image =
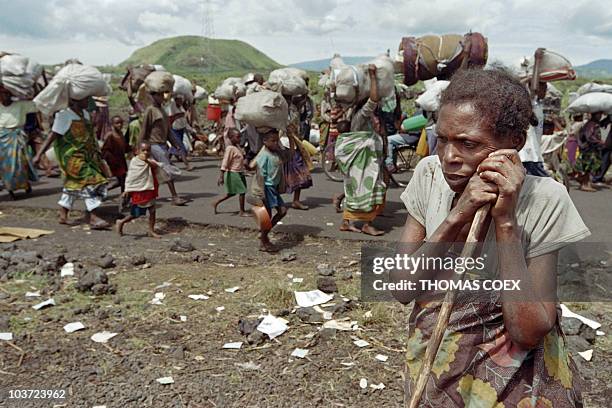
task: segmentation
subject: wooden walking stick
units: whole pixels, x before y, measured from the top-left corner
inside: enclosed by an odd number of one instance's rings
[[[441,307],[437,321],[425,351],[424,360],[420,368],[418,377],[413,392],[409,401],[405,406],[409,408],[417,408],[419,404],[429,378],[434,361],[437,354],[446,329],[457,293],[457,291],[453,290],[447,292]],[[477,210],[472,223],[464,246],[460,256],[463,258],[468,258],[473,256],[476,249],[476,245],[484,227],[485,221],[491,205],[487,204]],[[458,280],[462,281],[466,271],[458,275]]]

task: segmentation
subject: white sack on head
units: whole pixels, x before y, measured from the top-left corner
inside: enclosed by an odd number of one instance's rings
[[[285,129],[288,122],[288,105],[284,97],[280,94],[276,92],[268,90],[262,90],[239,99],[236,105],[235,114],[235,118],[240,121],[251,125],[255,127],[268,127],[278,129]]]
[[[0,84],[6,89],[15,97],[29,99],[33,97],[35,92],[35,85],[42,74],[43,67],[29,58],[20,55],[12,54],[6,54],[0,58]]]
[[[220,100],[224,100],[231,101],[239,98],[246,95],[247,88],[244,84],[241,78],[234,77],[230,77],[223,81],[221,85],[216,89],[214,93],[214,97]]]
[[[376,76],[379,96],[383,98],[389,97],[393,94],[395,85],[394,72],[394,64],[392,59],[385,55],[380,55],[368,64],[374,64],[377,68]],[[367,65],[365,69],[367,73]]]
[[[198,100],[203,100],[208,97],[208,93],[205,88],[202,87],[198,85],[196,85],[196,91],[194,96],[195,100],[200,101]]]
[[[49,116],[60,110],[67,108],[69,103],[70,99],[81,100],[89,97],[98,96],[107,96],[111,91],[111,89],[98,69],[91,66],[75,64],[69,64],[60,70],[54,77],[49,84],[34,100],[38,108],[44,115]]]
[[[194,98],[193,91],[193,86],[191,82],[187,79],[181,76],[177,75],[173,75],[174,80],[173,91],[174,96],[179,96],[183,97],[186,101],[192,102]]]
[[[606,84],[599,84],[591,82],[583,85],[576,91],[579,96],[589,93],[596,92],[612,93],[612,85]]]
[[[145,87],[149,92],[164,93],[172,93],[175,81],[173,75],[165,71],[153,71],[145,78],[144,83]]]
[[[603,112],[608,114],[612,114],[612,94],[601,92],[591,92],[583,95],[579,97],[568,106],[567,111],[572,114],[581,113],[590,113]]]
[[[304,79],[292,68],[281,68],[271,72],[267,82],[270,89],[287,96],[291,96],[304,95],[308,93],[308,88]]]
[[[368,73],[363,70],[368,68],[362,65],[356,66],[347,65],[339,69],[332,70],[331,77],[332,88],[335,90],[335,100],[342,103],[352,104],[360,102],[368,97],[370,88],[370,79]]]
[[[429,89],[428,89],[416,99],[415,103],[425,111],[434,112],[438,111],[440,106],[440,101],[442,92],[447,88],[450,82],[448,81],[440,80],[429,84]]]

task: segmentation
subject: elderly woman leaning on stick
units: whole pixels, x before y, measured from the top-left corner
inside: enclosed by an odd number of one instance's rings
[[[563,186],[552,179],[526,176],[518,154],[525,142],[527,128],[534,120],[529,94],[516,78],[501,70],[465,70],[455,74],[442,97],[437,125],[438,155],[425,158],[417,166],[414,176],[402,196],[409,213],[401,240],[399,252],[416,257],[455,257],[460,252],[477,209],[489,203],[491,208],[480,237],[479,254],[484,260],[483,272],[491,279],[520,281],[520,291],[463,291],[458,294],[443,339],[419,406],[432,407],[570,407],[581,406],[579,379],[573,362],[569,356],[560,326],[556,297],[557,254],[562,247],[588,236],[589,232]],[[410,399],[428,341],[437,320],[443,292],[398,291],[392,293],[402,303],[416,302],[409,321],[409,337],[407,349],[406,397]],[[412,275],[406,270],[390,271],[391,282],[452,279],[454,270],[419,270]]]

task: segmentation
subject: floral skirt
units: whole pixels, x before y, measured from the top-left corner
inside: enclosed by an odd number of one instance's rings
[[[575,164],[575,170],[579,173],[584,175],[588,174],[595,175],[599,170],[601,166],[601,154],[597,151],[583,151],[581,150]]]
[[[296,149],[291,158],[284,166],[286,185],[286,193],[291,193],[303,189],[307,189],[313,185],[312,178],[309,170],[298,149]]]
[[[21,129],[0,129],[0,169],[4,186],[7,190],[14,191],[30,188],[30,182],[38,180],[37,174],[31,161],[31,157],[29,153],[26,139]]]

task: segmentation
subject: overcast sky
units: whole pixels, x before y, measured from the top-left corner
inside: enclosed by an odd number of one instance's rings
[[[612,8],[609,0],[576,0],[571,2],[558,0],[418,0],[208,0],[209,7],[205,7],[206,0],[0,0],[0,50],[17,52],[49,64],[76,57],[86,63],[98,65],[115,64],[124,60],[136,49],[157,39],[184,34],[205,35],[204,10],[209,8],[213,23],[215,38],[228,38],[246,41],[279,62],[285,64],[329,57],[335,52],[349,56],[372,56],[390,49],[396,51],[401,38],[406,35],[481,32],[489,39],[489,61],[499,60],[507,64],[517,63],[523,56],[532,55],[536,47],[541,46],[561,53],[577,65],[604,58],[612,58]]]

